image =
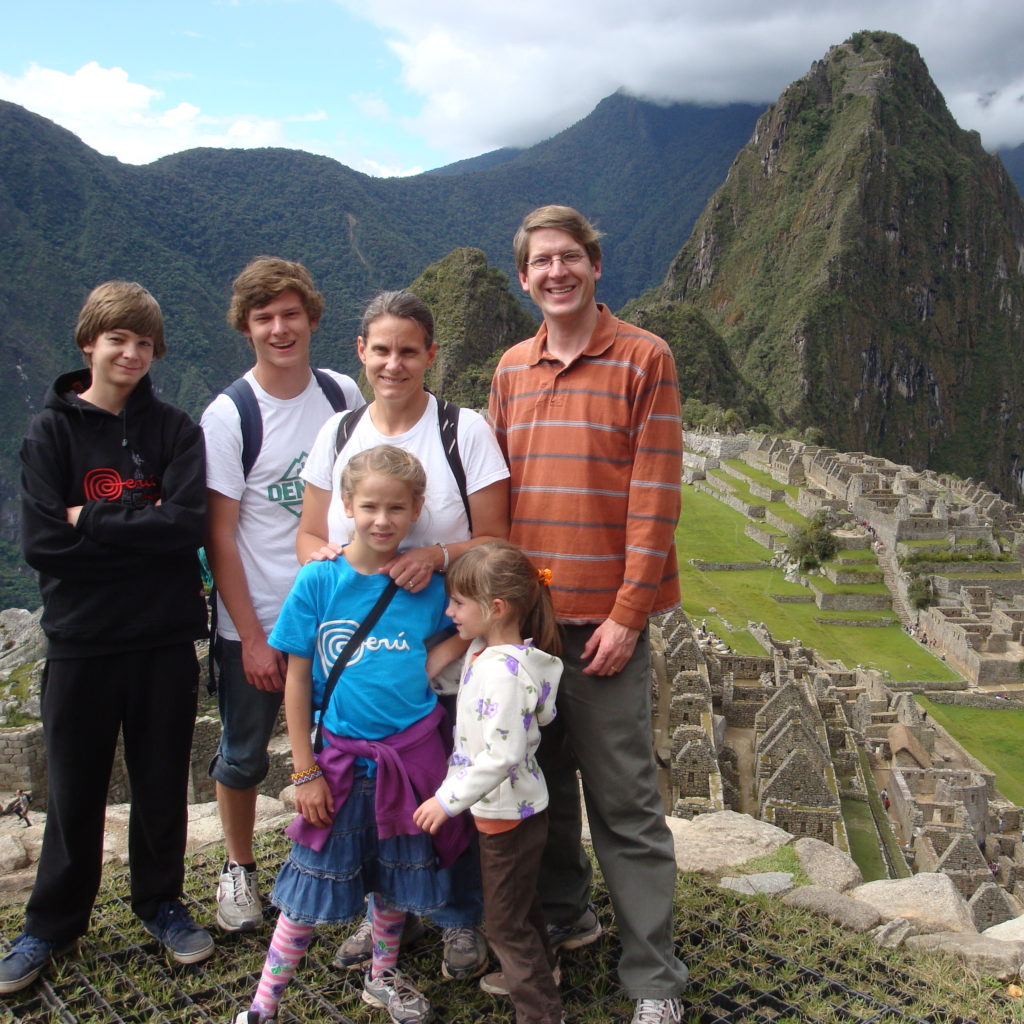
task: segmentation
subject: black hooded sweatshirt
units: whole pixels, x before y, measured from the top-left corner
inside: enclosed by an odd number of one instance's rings
[[[208,635],[197,552],[204,539],[206,509],[205,454],[202,430],[184,412],[157,399],[148,374],[139,381],[121,413],[115,415],[78,398],[91,382],[90,370],[84,369],[60,376],[47,394],[43,411],[32,419],[21,447],[22,547],[27,564],[38,570],[44,608],[41,623],[49,641],[49,658],[77,658],[148,649],[193,640]],[[83,505],[76,527],[67,523],[66,508]]]

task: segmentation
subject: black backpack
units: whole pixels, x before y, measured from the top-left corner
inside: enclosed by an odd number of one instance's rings
[[[241,459],[243,476],[247,478],[261,450],[263,438],[263,424],[258,402],[251,386],[244,377],[240,377],[221,392],[232,400],[239,414],[242,440],[242,454]],[[335,413],[347,410],[347,403],[343,392],[336,380],[323,370],[311,368],[316,380]]]

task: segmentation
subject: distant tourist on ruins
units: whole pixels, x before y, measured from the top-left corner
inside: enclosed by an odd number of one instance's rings
[[[558,716],[548,728],[537,755],[549,789],[549,835],[539,882],[553,950],[576,948],[596,940],[603,928],[590,902],[592,867],[581,845],[580,774],[596,854],[613,901],[622,948],[618,976],[635,1005],[632,1024],[665,1024],[682,1019],[680,998],[689,978],[687,968],[676,956],[673,939],[674,848],[657,785],[651,738],[649,616],[678,606],[680,598],[674,536],[679,513],[682,447],[679,389],[672,353],[662,339],[620,320],[594,296],[602,268],[599,232],[576,210],[563,206],[544,206],[526,215],[513,241],[519,282],[544,315],[538,334],[510,348],[499,360],[492,382],[489,413],[512,474],[511,539],[538,567],[552,569],[551,598],[563,632],[563,673],[558,698]]]
[[[129,829],[131,906],[146,928],[183,964],[209,958],[215,947],[209,934],[193,922],[181,900],[187,823],[187,782],[199,683],[194,641],[208,633],[197,551],[203,540],[206,508],[204,444],[201,429],[183,412],[157,399],[149,375],[151,363],[166,353],[162,315],[156,300],[138,284],[114,280],[93,289],[79,315],[75,337],[88,365],[59,377],[46,396],[44,410],[32,419],[21,448],[22,547],[26,561],[38,571],[43,603],[42,626],[49,642],[40,696],[48,769],[47,818],[34,888],[26,907],[24,928],[0,963],[0,993],[13,993],[32,983],[52,958],[73,946],[86,931],[100,881],[107,792],[119,733],[123,733],[125,759],[132,796]]]
[[[14,812],[23,823],[23,827],[31,827],[31,822],[28,814],[32,799],[30,794],[19,788],[16,792],[15,799],[15,807]]]

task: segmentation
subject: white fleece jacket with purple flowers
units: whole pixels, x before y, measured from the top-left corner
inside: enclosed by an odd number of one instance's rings
[[[500,645],[488,647],[478,638],[467,651],[459,692],[453,750],[446,778],[435,796],[451,816],[469,808],[476,817],[510,820],[523,819],[548,807],[547,787],[535,756],[540,740],[540,728],[555,718],[555,699],[563,665],[559,659],[528,645]]]

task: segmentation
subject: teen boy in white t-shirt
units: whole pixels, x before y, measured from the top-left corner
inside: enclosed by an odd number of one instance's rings
[[[219,879],[217,921],[221,928],[230,932],[256,929],[262,922],[252,845],[258,785],[269,771],[267,748],[283,695],[286,663],[282,654],[269,647],[266,641],[297,572],[294,543],[303,490],[300,473],[315,436],[334,408],[309,366],[310,342],[322,314],[323,300],[305,266],[280,259],[260,256],[244,269],[234,283],[228,321],[251,341],[256,363],[243,377],[253,391],[262,422],[262,444],[247,476],[242,467],[242,422],[238,406],[226,395],[219,395],[204,412],[201,423],[206,437],[209,526],[207,552],[218,594],[216,655],[220,666],[218,698],[222,722],[222,740],[211,765],[228,858]],[[332,373],[350,409],[365,403],[351,378]]]

